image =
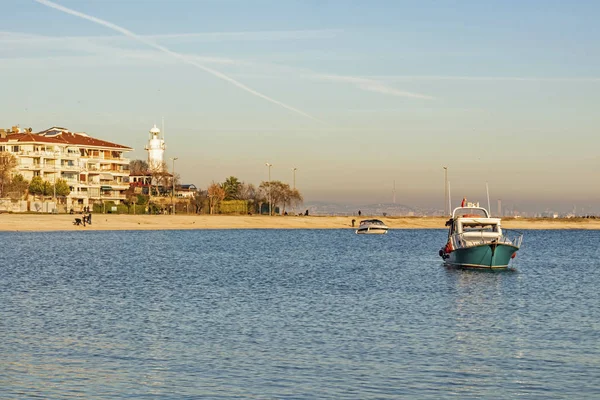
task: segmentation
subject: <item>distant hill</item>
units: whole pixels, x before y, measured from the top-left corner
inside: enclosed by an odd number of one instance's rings
[[[348,215],[346,216],[358,215],[359,209],[362,215],[367,216],[396,216],[414,216],[437,215],[441,215],[441,211],[437,210],[420,209],[402,204],[386,203],[360,205],[312,201],[304,204],[303,209],[308,209],[311,215]]]

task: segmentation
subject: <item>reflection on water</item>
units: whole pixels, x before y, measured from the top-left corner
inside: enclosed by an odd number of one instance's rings
[[[600,316],[597,269],[599,233],[595,232],[528,231],[514,271],[468,271],[444,268],[437,254],[445,230],[394,230],[383,236],[356,235],[350,230],[250,230],[224,231],[1,233],[5,249],[0,256],[0,384],[3,398],[287,398],[501,398],[593,398],[600,395]]]

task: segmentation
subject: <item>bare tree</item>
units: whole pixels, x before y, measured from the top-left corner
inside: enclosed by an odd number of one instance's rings
[[[152,165],[148,168],[152,178],[151,185],[154,185],[157,197],[160,194],[159,189],[162,185],[163,189],[164,189],[169,180],[170,175],[167,170],[166,164],[167,163],[163,162],[157,165]],[[150,194],[152,192],[150,189]]]
[[[299,189],[292,189],[289,198],[289,203],[291,207],[295,207],[300,205],[302,204],[304,200],[302,194],[297,190]]]
[[[286,206],[294,207],[297,205],[302,204],[303,198],[299,191],[295,189],[290,188],[288,184],[284,184],[281,188],[282,192],[281,198],[282,200],[283,208],[282,212],[285,213],[286,211]]]
[[[289,184],[278,181],[274,181],[266,182],[264,181],[260,184],[259,189],[260,195],[268,201],[270,199],[272,206],[272,211],[273,213],[277,205],[282,205],[282,212],[285,212],[286,205],[290,205],[292,201],[297,202],[302,202],[302,195],[295,189],[290,188]]]
[[[199,188],[191,199],[191,203],[195,210],[195,213],[200,213],[204,204],[204,202],[208,199],[208,195],[207,191],[200,189]]]
[[[260,198],[259,192],[253,184],[247,184],[242,182],[239,187],[239,199],[247,201],[248,205],[248,210],[256,210],[256,205],[260,203],[261,199]]]
[[[139,160],[131,160],[129,166],[131,175],[143,175],[149,172],[150,169],[148,164],[146,161],[137,159]]]
[[[213,214],[216,206],[224,199],[226,195],[225,191],[221,185],[213,181],[209,187],[207,191],[209,202],[210,214]]]

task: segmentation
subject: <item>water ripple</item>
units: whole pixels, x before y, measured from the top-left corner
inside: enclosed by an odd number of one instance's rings
[[[600,233],[592,231],[528,231],[514,271],[487,273],[443,268],[436,253],[446,234],[440,230],[394,230],[384,236],[358,236],[347,230],[209,230],[199,231],[0,233],[5,249],[0,255],[0,386],[6,399],[37,398],[215,398],[289,399],[504,398],[600,398],[600,322],[598,263]]]

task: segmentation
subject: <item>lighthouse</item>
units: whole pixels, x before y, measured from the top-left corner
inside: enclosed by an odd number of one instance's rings
[[[148,143],[145,148],[148,153],[148,164],[150,169],[154,171],[162,170],[164,167],[164,153],[165,149],[164,138],[160,136],[161,131],[154,125],[152,129],[149,131],[150,135]]]

